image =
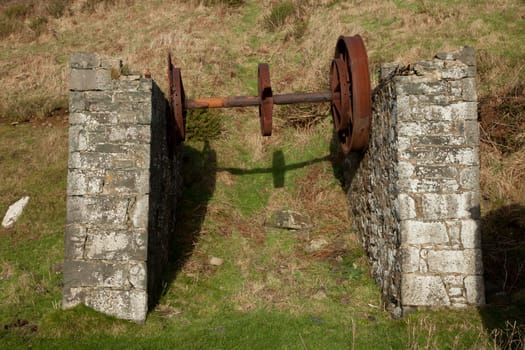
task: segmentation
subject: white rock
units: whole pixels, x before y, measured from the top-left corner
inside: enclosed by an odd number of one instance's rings
[[[26,206],[29,200],[29,196],[25,196],[10,206],[7,211],[2,222],[2,226],[5,228],[11,227],[16,222],[23,212],[24,207]]]
[[[209,264],[215,266],[221,266],[223,263],[224,262],[223,259],[215,257],[211,257],[209,261]]]
[[[325,239],[319,238],[321,239],[313,239],[310,243],[305,249],[307,253],[310,253],[318,251],[322,249],[329,244],[328,243]]]

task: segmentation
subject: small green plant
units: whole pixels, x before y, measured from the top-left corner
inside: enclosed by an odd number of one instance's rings
[[[286,24],[287,20],[294,16],[298,10],[296,4],[292,1],[287,1],[280,3],[273,7],[270,14],[265,17],[264,20],[265,28],[269,31],[276,31],[280,28]]]
[[[32,4],[16,4],[14,5],[9,7],[4,10],[4,15],[10,19],[24,19],[29,16],[33,8]]]
[[[81,6],[81,11],[89,13],[94,13],[99,5],[102,4],[106,7],[109,7],[114,6],[117,4],[118,0],[88,0]],[[125,2],[129,4],[132,2],[129,0]]]
[[[187,139],[202,141],[213,139],[215,139],[221,134],[222,130],[222,125],[221,116],[215,112],[207,111],[193,111],[188,113],[188,116],[186,120],[186,135]]]
[[[71,2],[71,0],[51,0],[47,7],[47,12],[52,16],[55,18],[59,18],[63,16],[64,16],[68,6]]]
[[[234,8],[242,6],[245,2],[245,0],[204,0],[203,3],[206,6],[223,5],[227,7],[231,7]]]
[[[8,16],[0,15],[0,39],[8,37],[9,35],[14,33],[20,30],[23,28],[23,24],[20,20],[13,19],[6,17]]]
[[[42,17],[37,17],[31,20],[29,24],[30,29],[34,32],[37,37],[41,35],[45,30],[47,26],[48,21],[47,17],[40,16]]]

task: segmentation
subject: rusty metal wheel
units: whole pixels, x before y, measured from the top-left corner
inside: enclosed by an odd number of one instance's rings
[[[259,112],[261,132],[262,136],[271,136],[272,132],[272,124],[273,102],[273,95],[271,87],[270,79],[269,68],[268,64],[262,63],[258,65],[258,92],[260,100],[259,108]]]
[[[362,38],[358,35],[353,36],[340,36],[337,43],[335,52],[334,61],[340,59],[345,62],[349,79],[349,91],[351,111],[348,127],[345,131],[338,131],[342,148],[345,153],[352,151],[361,151],[367,148],[369,138],[372,106],[371,101],[371,91],[368,61],[366,50]],[[342,126],[346,125],[341,123]]]
[[[349,152],[351,144],[351,121],[352,111],[350,101],[350,83],[346,63],[340,58],[335,58],[332,62],[330,72],[330,88],[332,95],[331,111],[334,129],[339,139],[341,146],[346,153]]]
[[[176,142],[179,143],[185,140],[185,125],[186,119],[185,96],[184,89],[182,81],[180,68],[174,67],[171,58],[171,54],[168,54],[168,69],[169,91],[169,98],[170,112],[173,117],[174,134]]]

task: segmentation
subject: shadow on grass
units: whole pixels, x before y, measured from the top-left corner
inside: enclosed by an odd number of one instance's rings
[[[484,273],[487,305],[479,309],[484,325],[501,348],[508,349],[525,349],[525,206],[515,204],[502,207],[489,213],[481,218]]]
[[[346,155],[342,152],[340,141],[336,133],[333,131],[330,147],[330,154],[329,158],[331,162],[334,176],[339,182],[342,190],[347,193],[349,188],[353,181],[365,153],[363,152],[351,152]]]
[[[239,168],[218,168],[217,172],[224,171],[234,175],[244,175],[259,174],[272,173],[274,188],[281,188],[285,186],[285,176],[286,172],[302,168],[321,162],[327,161],[331,159],[330,155],[292,164],[286,164],[284,153],[279,149],[272,154],[272,166],[264,168],[243,169]]]
[[[170,265],[166,282],[170,283],[186,262],[190,258],[193,251],[195,242],[199,239],[201,228],[207,214],[208,204],[215,190],[216,182],[217,160],[216,152],[211,147],[208,141],[205,141],[202,150],[197,149],[187,145],[183,145],[181,150],[182,154],[182,195],[179,201],[176,216],[176,226],[174,230],[174,235],[171,240],[169,260]]]
[[[153,111],[154,118],[151,125],[151,132],[152,136],[150,161],[151,165],[148,227],[148,304],[150,310],[155,307],[166,290],[193,252],[194,244],[198,239],[207,211],[208,202],[214,193],[216,177],[216,154],[208,142],[204,142],[202,150],[197,149],[184,144],[176,145],[173,135],[174,126],[167,101],[162,97],[157,98],[164,102],[164,110],[160,102],[157,110]],[[154,85],[156,96],[163,96],[158,87]]]

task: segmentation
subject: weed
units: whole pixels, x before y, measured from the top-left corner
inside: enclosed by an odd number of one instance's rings
[[[186,137],[190,140],[202,141],[211,140],[218,138],[222,131],[222,116],[216,112],[195,110],[188,113],[186,120]]]
[[[38,37],[44,32],[47,26],[48,21],[47,17],[37,17],[32,19],[29,25],[29,27],[35,34]]]
[[[521,325],[513,322],[506,321],[504,329],[496,329],[491,332],[491,336],[494,342],[494,346],[503,349],[521,349],[525,348],[525,325]]]
[[[83,4],[81,8],[82,13],[83,12],[90,13],[90,14],[96,12],[96,11],[99,7],[100,6],[104,6],[105,8],[109,8],[117,5],[121,3],[125,5],[126,6],[131,6],[134,2],[134,0],[86,0]]]
[[[20,20],[12,19],[4,15],[0,15],[0,39],[5,38],[12,34],[17,32],[23,28],[23,24]]]
[[[41,119],[50,116],[59,111],[65,111],[68,107],[68,101],[66,97],[51,98],[42,92],[37,92],[32,94],[28,93],[27,95],[21,94],[13,96],[9,101],[5,101],[4,104],[0,104],[0,119],[11,121],[28,121],[34,118]]]
[[[222,5],[228,7],[237,8],[245,4],[245,0],[202,0],[202,3],[206,6],[213,6]]]
[[[264,24],[265,28],[269,31],[276,31],[285,25],[288,20],[297,13],[298,9],[296,4],[292,1],[283,1],[272,7],[270,14],[264,18]]]
[[[34,6],[30,3],[28,4],[20,3],[22,4],[17,4],[7,7],[3,12],[6,17],[10,19],[24,19],[30,15]]]
[[[68,7],[71,4],[72,0],[51,0],[47,6],[47,11],[52,17],[57,18],[61,18],[65,14]]]

